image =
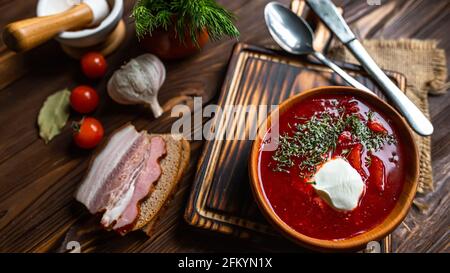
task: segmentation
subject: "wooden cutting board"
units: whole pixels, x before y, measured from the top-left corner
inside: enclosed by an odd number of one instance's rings
[[[278,234],[268,223],[259,211],[251,193],[248,177],[247,163],[251,144],[251,140],[212,140],[206,142],[199,162],[195,179],[185,213],[185,219],[192,225],[211,230],[246,238],[256,238],[269,235],[278,238]],[[314,87],[330,85],[346,85],[340,77],[323,65],[301,58],[294,58],[277,51],[270,50],[247,44],[239,43],[235,46],[229,65],[228,70],[218,103],[222,108],[226,105],[276,105],[289,97]],[[359,81],[374,91],[384,99],[378,88],[360,67],[352,64],[338,63]],[[404,76],[398,73],[385,71],[403,91],[406,86],[406,80]],[[240,128],[258,120],[244,120],[245,112],[237,113],[237,120],[241,117],[242,122],[238,122],[233,126]],[[380,242],[382,251],[390,252],[391,247],[390,236]],[[280,237],[279,240],[286,240]]]

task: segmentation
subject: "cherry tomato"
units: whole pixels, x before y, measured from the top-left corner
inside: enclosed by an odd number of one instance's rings
[[[356,144],[352,149],[349,154],[347,158],[351,166],[357,170],[358,172],[362,172],[361,160],[362,148],[362,144]]]
[[[99,78],[105,75],[107,68],[107,63],[105,59],[102,54],[95,52],[89,52],[84,55],[81,60],[81,67],[84,74],[89,78],[94,79]]]
[[[384,127],[379,121],[373,120],[369,120],[367,124],[367,125],[371,131],[372,130],[373,132],[386,134],[387,132],[387,131]]]
[[[98,145],[102,139],[104,134],[103,128],[101,124],[97,119],[89,117],[85,117],[79,122],[73,124],[74,135],[73,136],[75,142],[80,148],[87,149],[91,149]]]
[[[370,158],[370,162],[369,171],[370,175],[369,179],[375,184],[380,192],[384,191],[385,183],[385,168],[383,163],[382,160],[377,157],[378,156],[371,155]]]
[[[99,99],[96,91],[92,88],[88,86],[82,86],[77,87],[72,90],[70,98],[70,103],[73,109],[79,113],[84,114],[89,113],[96,109],[98,105]]]

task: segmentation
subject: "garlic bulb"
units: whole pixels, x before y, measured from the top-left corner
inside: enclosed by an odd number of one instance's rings
[[[165,79],[166,71],[162,62],[155,56],[151,54],[144,54],[134,59],[132,59],[125,65],[115,72],[109,81],[107,87],[108,93],[113,100],[122,104],[145,104],[150,106],[156,119],[157,117],[162,116],[163,111],[157,99],[158,92]]]

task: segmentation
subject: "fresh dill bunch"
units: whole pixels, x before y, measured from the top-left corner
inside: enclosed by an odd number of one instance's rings
[[[194,44],[198,45],[197,35],[205,29],[211,40],[217,40],[224,36],[235,37],[239,36],[239,32],[233,23],[235,19],[234,15],[212,0],[139,0],[136,4],[133,10],[132,15],[135,21],[137,37],[141,38],[147,34],[151,34],[156,28],[162,28],[166,30],[170,27],[174,27],[176,34],[181,42],[185,43],[187,37],[191,38]]]

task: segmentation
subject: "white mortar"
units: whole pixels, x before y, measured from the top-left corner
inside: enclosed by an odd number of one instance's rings
[[[109,13],[98,25],[99,17],[103,18],[102,13],[103,8],[94,12],[94,23],[97,27],[83,29],[78,31],[66,31],[59,34],[55,39],[61,43],[68,46],[81,48],[96,45],[104,41],[115,28],[122,17],[123,13],[123,0],[107,0],[110,8]],[[37,7],[37,16],[43,16],[50,15],[64,11],[76,4],[80,2],[80,0],[39,0]],[[92,3],[95,4],[95,0],[88,0]]]

